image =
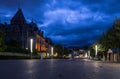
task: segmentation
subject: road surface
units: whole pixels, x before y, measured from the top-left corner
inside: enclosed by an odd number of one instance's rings
[[[86,59],[48,59],[44,60],[0,60],[0,79],[120,79],[120,64],[116,63],[105,63],[97,61],[90,61]]]

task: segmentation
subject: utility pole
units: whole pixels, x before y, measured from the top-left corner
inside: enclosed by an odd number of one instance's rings
[[[63,46],[63,57],[64,55],[64,44]]]
[[[42,60],[42,56],[41,47],[41,36],[39,41],[40,45],[39,43],[40,49],[40,54]]]

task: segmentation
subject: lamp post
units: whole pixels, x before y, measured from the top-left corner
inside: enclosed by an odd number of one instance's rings
[[[32,59],[33,47],[33,39],[31,37],[30,42],[30,53],[31,51],[30,55]]]
[[[90,51],[89,49],[88,54],[89,60],[90,58]]]
[[[53,57],[53,53],[54,49],[55,48],[51,47],[51,57]]]
[[[96,44],[95,46],[95,55],[97,59],[98,48]]]

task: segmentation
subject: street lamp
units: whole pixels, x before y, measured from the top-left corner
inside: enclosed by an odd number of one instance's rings
[[[89,60],[90,58],[90,51],[89,49],[88,54]]]
[[[53,56],[53,52],[54,48],[52,46],[51,48],[51,56]]]
[[[95,47],[95,51],[96,49],[95,55],[97,58],[98,48],[96,44]]]
[[[30,42],[30,47],[31,57],[32,59],[33,47],[33,39],[31,37]]]

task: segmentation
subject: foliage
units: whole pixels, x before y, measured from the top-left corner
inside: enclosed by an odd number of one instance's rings
[[[7,46],[14,47],[16,47],[20,48],[20,42],[19,42],[15,40],[10,40],[12,41],[7,42]]]
[[[0,51],[4,51],[6,46],[5,47],[4,40],[4,33],[0,31]]]
[[[107,56],[106,53],[107,55],[106,51],[110,48],[113,49],[113,48],[117,50],[117,48],[120,48],[120,20],[117,19],[111,28],[109,29],[108,30],[106,33],[103,33],[101,38],[97,40],[93,45],[92,43],[91,50],[94,50],[95,52],[95,45],[97,45],[98,49],[98,54],[103,54],[101,55]]]
[[[97,45],[97,49],[100,53],[101,52],[105,51],[105,49],[103,45],[98,42],[97,42],[93,44],[92,47],[95,51],[96,44]]]
[[[91,53],[92,51],[91,56],[94,57],[95,57],[95,53],[96,47],[97,45],[97,52],[98,50],[97,56],[101,58],[104,54],[105,49],[103,45],[99,42],[101,41],[98,41],[94,43],[91,47]]]
[[[33,55],[38,55],[38,51],[35,49],[33,53]]]
[[[70,53],[67,48],[59,44],[55,45],[54,46],[54,52],[57,52],[58,54],[58,56],[68,55]]]
[[[90,53],[91,51],[90,55],[91,57],[95,57],[95,53],[94,49],[90,48]]]
[[[5,52],[9,52],[18,53],[22,53],[29,54],[31,52],[29,50],[18,48],[20,47],[15,47],[7,46],[6,50],[5,51]]]
[[[117,19],[113,25],[107,32],[102,34],[102,36],[98,41],[97,39],[97,43],[101,44],[100,49],[102,47],[105,51],[109,49],[110,48],[120,48],[120,20]]]

